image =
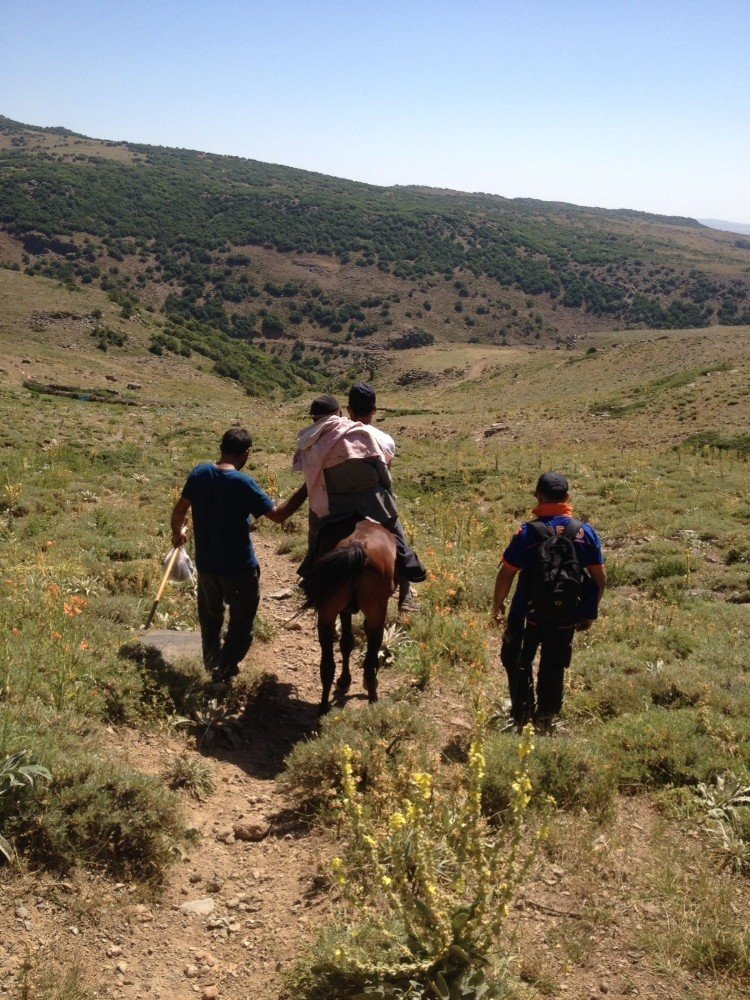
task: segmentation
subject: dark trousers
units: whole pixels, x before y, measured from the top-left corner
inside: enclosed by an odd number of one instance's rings
[[[396,539],[397,557],[397,572],[400,579],[412,582],[423,582],[427,577],[427,573],[419,558],[407,540],[403,527],[398,518],[387,526]]]
[[[501,646],[501,661],[506,671],[508,679],[512,719],[520,725],[534,719],[548,719],[561,712],[564,688],[564,675],[571,662],[574,633],[574,628],[535,624],[516,617],[509,617]],[[541,652],[536,683],[536,699],[534,687],[533,664],[538,649]]]
[[[253,639],[253,627],[260,600],[259,569],[249,569],[238,576],[226,577],[203,573],[198,573],[198,614],[201,631],[203,659],[206,670],[233,671],[248,652]],[[221,635],[226,606],[229,612],[227,631],[222,644]]]

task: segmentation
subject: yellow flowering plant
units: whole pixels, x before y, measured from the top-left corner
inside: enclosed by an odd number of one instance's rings
[[[403,995],[432,997],[479,995],[454,991],[454,986],[478,975],[486,964],[508,914],[513,897],[526,874],[547,829],[543,826],[531,834],[526,820],[533,790],[526,765],[533,748],[533,731],[527,726],[519,743],[517,772],[510,791],[511,808],[502,824],[490,823],[482,810],[481,790],[485,769],[485,721],[478,715],[461,783],[444,791],[426,770],[411,773],[406,796],[383,812],[371,809],[358,783],[351,747],[342,748],[343,781],[340,803],[346,849],[333,862],[333,880],[342,893],[345,915],[350,919],[351,939],[355,944],[360,935],[357,929],[365,920],[387,946],[379,951],[379,960],[368,961],[359,947],[339,946],[335,956],[336,973],[367,989],[363,995],[372,994],[377,984],[408,984],[420,990]]]

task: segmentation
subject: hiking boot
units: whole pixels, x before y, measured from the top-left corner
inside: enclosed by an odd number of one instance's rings
[[[416,597],[416,593],[410,588],[399,602],[398,607],[399,613],[418,613],[421,609],[421,605]]]
[[[239,669],[238,665],[218,667],[212,671],[212,683],[217,684],[229,684],[233,678],[239,674]]]
[[[550,715],[539,715],[534,718],[533,724],[535,733],[538,735],[551,735],[555,727],[555,723],[554,716]]]

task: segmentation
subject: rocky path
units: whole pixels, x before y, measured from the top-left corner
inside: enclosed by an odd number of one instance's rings
[[[85,876],[50,891],[32,877],[17,884],[9,908],[15,927],[8,944],[0,945],[0,992],[13,997],[27,948],[34,966],[66,967],[77,962],[91,973],[101,998],[180,1000],[191,997],[276,1000],[280,989],[280,971],[294,961],[326,916],[327,894],[319,888],[321,867],[330,850],[324,840],[296,824],[275,778],[283,770],[285,757],[296,742],[313,734],[317,725],[318,649],[313,616],[307,613],[294,631],[283,627],[297,606],[293,563],[275,553],[277,537],[259,533],[255,542],[263,569],[261,613],[274,630],[271,642],[255,644],[248,659],[254,668],[277,675],[278,681],[259,714],[249,713],[234,731],[233,743],[216,738],[203,752],[216,780],[216,791],[202,803],[185,796],[185,809],[198,837],[185,858],[174,865],[167,888],[157,900],[140,899],[137,886],[108,884]],[[112,750],[146,773],[162,773],[171,755],[198,753],[181,738],[119,730],[112,733]],[[348,709],[366,704],[356,673]],[[183,656],[198,641],[179,633]]]

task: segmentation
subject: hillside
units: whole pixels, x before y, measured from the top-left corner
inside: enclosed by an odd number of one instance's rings
[[[415,187],[383,188],[240,158],[87,138],[61,128],[39,129],[0,117],[0,265],[67,282],[68,286],[99,285],[127,316],[151,311],[165,319],[161,349],[194,349],[221,334],[237,343],[272,342],[275,353],[295,363],[326,367],[334,356],[346,368],[348,351],[363,364],[377,363],[382,350],[446,341],[569,346],[592,332],[626,328],[679,328],[750,323],[750,252],[742,241],[688,219]]]
[[[164,318],[138,309],[128,319],[97,285],[68,287],[50,278],[0,269],[0,760],[24,750],[52,776],[0,796],[0,831],[17,851],[17,863],[0,869],[0,994],[38,1000],[183,1000],[188,996],[234,1000],[344,1000],[362,989],[331,987],[329,978],[353,947],[381,966],[384,947],[372,924],[385,898],[383,876],[347,911],[331,859],[350,856],[350,831],[340,805],[344,745],[354,748],[367,820],[388,821],[427,770],[441,799],[464,782],[477,702],[488,709],[481,805],[488,818],[504,817],[518,759],[518,738],[504,731],[507,687],[497,661],[499,637],[486,623],[498,557],[519,518],[526,516],[539,469],[562,466],[572,479],[576,511],[601,531],[611,584],[597,625],[579,638],[567,685],[563,727],[539,740],[530,758],[534,790],[557,799],[553,814],[532,805],[526,833],[549,829],[493,943],[486,972],[501,981],[504,1000],[598,996],[742,1000],[750,971],[747,808],[731,799],[733,787],[750,787],[750,677],[748,673],[750,330],[746,327],[595,335],[566,353],[453,342],[395,352],[379,376],[379,421],[399,442],[394,469],[402,517],[432,575],[419,591],[422,612],[400,620],[376,708],[363,705],[358,677],[342,707],[318,725],[318,648],[312,615],[287,628],[295,609],[294,568],[305,541],[303,514],[282,529],[262,522],[254,536],[262,564],[263,603],[255,643],[231,699],[218,706],[202,678],[195,637],[196,603],[190,585],[170,585],[155,623],[181,651],[166,660],[132,647],[153,599],[169,540],[168,515],[174,494],[194,462],[213,456],[220,433],[237,420],[256,436],[249,470],[275,495],[296,485],[289,459],[314,386],[291,400],[283,386],[255,397],[217,375],[210,358],[148,350]],[[258,842],[234,835],[242,824],[259,824]],[[433,863],[442,870],[445,841],[437,841]]]

